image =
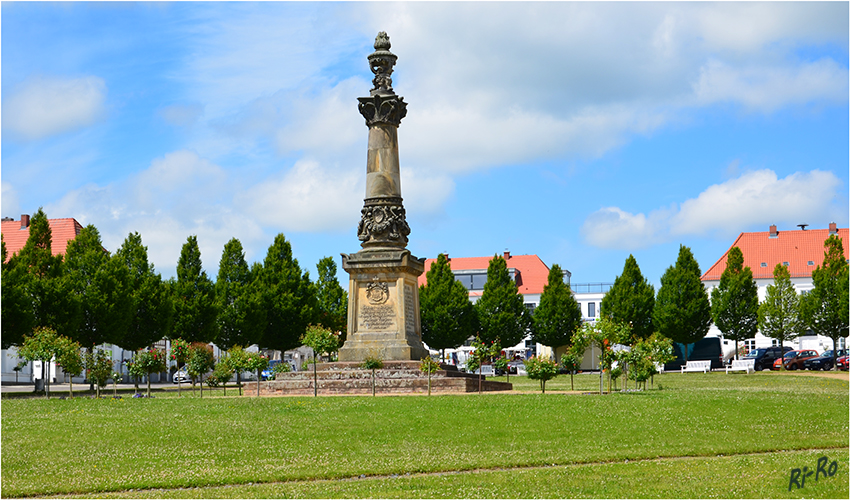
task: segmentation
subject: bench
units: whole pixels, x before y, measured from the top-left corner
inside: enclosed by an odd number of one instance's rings
[[[707,373],[711,368],[711,360],[703,360],[701,361],[688,361],[686,365],[681,367],[681,373],[690,372],[700,372]]]
[[[746,371],[748,375],[750,371],[754,371],[754,359],[747,360],[733,360],[730,366],[726,366],[726,371],[727,375],[730,371]]]
[[[481,375],[488,376],[495,376],[495,373],[493,365],[483,365],[473,373],[477,375],[480,372]]]

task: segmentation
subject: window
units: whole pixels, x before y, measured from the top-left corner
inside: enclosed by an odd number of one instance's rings
[[[761,264],[760,262],[760,267],[767,267],[767,263],[766,262],[762,262]]]
[[[589,304],[588,302],[588,317],[596,317],[596,313],[595,310],[596,305],[594,302],[590,302]]]
[[[771,345],[775,347],[779,345],[779,343],[776,339],[772,339],[771,341]]]
[[[472,286],[471,276],[467,275],[455,275],[455,279],[462,284],[463,284],[466,289],[469,290],[473,287]]]
[[[527,309],[529,313],[533,313],[536,307],[536,304],[532,303],[526,303],[524,304]]]
[[[484,274],[475,274],[471,275],[472,285],[472,290],[483,290],[485,284],[487,280],[487,276],[485,272]]]
[[[782,262],[783,266],[788,267],[789,267],[790,263],[789,265],[789,262],[785,261]]]
[[[810,260],[807,263],[808,266],[813,266],[814,264],[814,262]]]
[[[755,339],[749,339],[744,342],[744,343],[746,350],[749,351],[755,349]]]

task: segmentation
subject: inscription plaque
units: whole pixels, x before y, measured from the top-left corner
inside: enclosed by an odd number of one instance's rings
[[[406,284],[404,288],[405,292],[405,331],[407,335],[415,335],[415,310],[413,298],[414,294],[413,286]]]
[[[394,308],[390,305],[385,304],[373,306],[365,305],[361,305],[359,318],[362,326],[369,330],[385,330],[395,327],[395,315]]]

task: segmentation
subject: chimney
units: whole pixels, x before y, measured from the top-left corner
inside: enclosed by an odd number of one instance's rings
[[[835,222],[831,222],[829,225],[829,233],[830,235],[837,234],[837,225]]]
[[[511,256],[509,250],[505,250],[503,256],[505,261],[509,260]]]
[[[775,224],[770,226],[770,233],[769,237],[771,238],[775,238],[779,236],[778,235],[777,227]]]
[[[26,214],[22,214],[21,217],[21,230],[27,229],[29,226],[30,220],[30,216]]]

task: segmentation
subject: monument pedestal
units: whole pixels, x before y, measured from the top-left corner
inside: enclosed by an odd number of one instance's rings
[[[339,351],[339,362],[363,362],[368,356],[386,361],[420,360],[429,355],[421,339],[418,278],[424,271],[424,261],[413,256],[407,249],[367,249],[350,255],[342,253],[342,267],[349,275],[349,291],[347,337],[345,344]]]

